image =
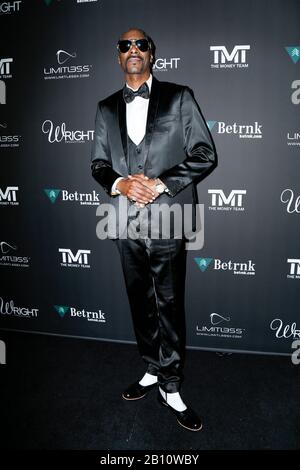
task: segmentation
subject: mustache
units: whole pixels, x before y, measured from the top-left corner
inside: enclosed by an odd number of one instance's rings
[[[138,55],[133,55],[131,56],[126,59],[126,63],[130,60],[128,59],[132,59],[134,58],[139,59],[143,61],[144,60],[143,57],[142,57]]]

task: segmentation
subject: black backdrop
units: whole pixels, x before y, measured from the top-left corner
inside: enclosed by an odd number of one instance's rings
[[[88,1],[64,0],[23,0],[0,3],[1,42],[0,47],[0,137],[1,167],[0,182],[1,252],[0,327],[4,328],[123,341],[135,341],[118,254],[110,240],[101,241],[96,238],[97,206],[108,199],[90,174],[90,154],[97,101],[123,86],[123,77],[118,65],[115,44],[120,33],[132,26],[144,28],[153,38],[157,47],[157,59],[154,74],[158,79],[189,85],[193,90],[212,132],[219,155],[219,167],[197,188],[205,216],[205,243],[201,250],[189,252],[188,261],[186,300],[188,345],[195,348],[287,354],[291,352],[291,341],[299,336],[299,290],[300,284],[299,211],[300,130],[299,126],[300,76],[300,45],[299,22],[300,4],[298,0],[209,0],[163,0],[108,0]]]

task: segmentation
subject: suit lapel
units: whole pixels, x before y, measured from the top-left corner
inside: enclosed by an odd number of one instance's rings
[[[159,82],[155,77],[153,77],[150,97],[148,111],[146,128],[145,141],[145,165],[147,159],[151,142],[155,121],[156,116],[159,102],[159,93],[160,89]]]
[[[122,143],[124,154],[126,158],[126,162],[127,160],[127,133],[126,112],[126,104],[123,98],[123,94],[122,90],[119,91],[118,102],[118,115],[119,125]]]

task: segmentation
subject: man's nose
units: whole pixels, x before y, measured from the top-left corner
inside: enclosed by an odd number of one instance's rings
[[[137,44],[131,44],[130,52],[131,54],[135,53],[136,54],[138,50],[138,49],[136,45]]]

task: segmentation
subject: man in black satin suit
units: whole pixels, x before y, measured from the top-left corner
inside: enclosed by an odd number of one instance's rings
[[[193,228],[197,196],[196,185],[217,166],[217,156],[212,139],[192,91],[188,87],[166,82],[161,82],[152,76],[155,48],[153,41],[143,30],[133,28],[122,34],[118,42],[118,60],[125,76],[125,87],[98,103],[95,124],[95,136],[92,154],[92,175],[111,197],[110,201],[115,209],[122,202],[126,203],[126,223],[139,220],[140,236],[124,236],[120,212],[114,219],[108,230],[108,237],[114,240],[120,253],[121,260],[139,353],[146,364],[145,375],[127,388],[121,397],[126,400],[137,400],[142,398],[152,389],[158,386],[158,401],[173,412],[179,424],[189,430],[198,431],[203,427],[200,418],[182,399],[180,392],[185,351],[185,314],[184,301],[186,258],[186,239],[182,225],[170,222],[168,235],[151,219],[154,231],[143,230],[143,226],[155,206],[159,208],[178,206],[183,209],[188,204],[192,209]]]

